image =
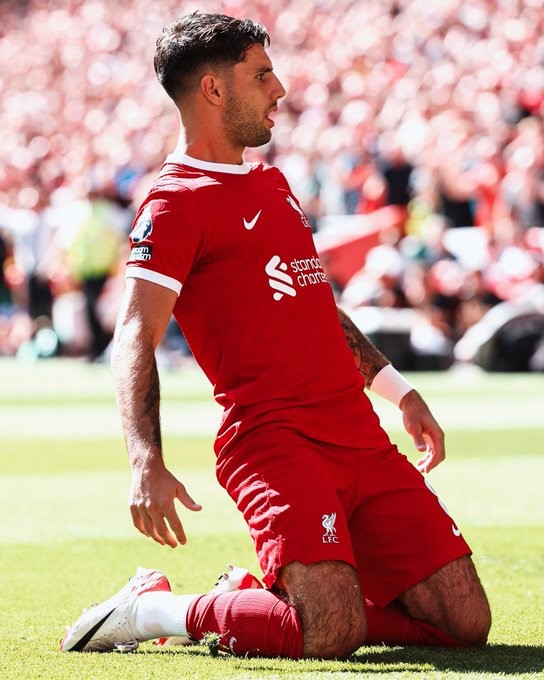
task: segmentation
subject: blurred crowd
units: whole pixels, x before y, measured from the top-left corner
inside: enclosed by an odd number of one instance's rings
[[[367,244],[353,238],[356,270],[329,274],[340,303],[373,328],[376,340],[385,335],[407,340],[406,368],[444,368],[457,361],[472,361],[491,336],[505,349],[495,362],[499,370],[544,370],[544,123],[544,16],[541,0],[275,0],[230,0],[202,3],[162,0],[2,0],[0,10],[0,355],[47,356],[59,353],[99,358],[110,342],[122,281],[122,268],[132,216],[149,182],[178,139],[178,122],[174,108],[156,81],[152,65],[155,40],[164,25],[179,15],[198,9],[254,18],[265,24],[272,38],[270,53],[277,73],[289,92],[277,113],[273,139],[266,147],[249,151],[247,158],[275,163],[284,171],[308,216],[317,236],[343,225],[346,245],[361,223],[378,238]],[[512,353],[525,358],[516,366],[507,364]],[[325,266],[335,251],[323,253]]]

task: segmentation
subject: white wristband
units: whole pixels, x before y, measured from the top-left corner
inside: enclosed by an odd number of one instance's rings
[[[369,387],[371,391],[393,403],[398,407],[401,400],[410,390],[414,389],[392,365],[388,364],[377,373]]]

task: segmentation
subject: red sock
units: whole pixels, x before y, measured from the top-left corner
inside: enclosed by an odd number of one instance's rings
[[[303,637],[301,624],[295,608],[285,603],[282,599],[265,589],[251,589],[219,594],[208,594],[198,597],[191,603],[187,616],[187,629],[192,639],[201,640],[206,633],[220,633],[220,648],[236,655],[283,657],[297,659],[302,656]]]
[[[413,618],[403,611],[399,605],[393,603],[385,607],[379,607],[365,599],[365,605],[368,630],[365,645],[375,645],[379,644],[398,645],[461,647],[465,646],[459,641],[436,627],[421,620]]]

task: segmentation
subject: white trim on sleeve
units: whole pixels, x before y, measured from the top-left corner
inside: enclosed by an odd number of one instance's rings
[[[149,281],[170,289],[179,296],[182,286],[181,282],[173,278],[151,270],[129,265],[126,269],[125,274],[125,279],[130,278],[137,278]]]

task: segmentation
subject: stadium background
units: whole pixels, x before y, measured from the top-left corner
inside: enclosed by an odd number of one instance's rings
[[[272,143],[246,156],[275,163],[285,172],[312,223],[318,249],[341,304],[353,311],[354,319],[402,369],[437,369],[470,361],[492,370],[544,370],[544,128],[544,16],[540,0],[312,0],[192,3],[169,0],[32,0],[2,1],[0,11],[0,355],[30,358],[59,354],[100,358],[107,346],[116,314],[131,217],[149,182],[178,137],[178,122],[173,106],[156,82],[152,65],[154,42],[163,26],[177,16],[199,8],[262,20],[272,37],[271,54],[276,71],[289,92],[278,113]],[[172,329],[162,347],[171,365],[188,351]]]
[[[544,474],[541,374],[505,375],[467,369],[412,376],[447,433],[448,461],[431,473],[432,483],[475,549],[475,560],[495,615],[489,647],[482,650],[363,648],[347,662],[256,660],[211,655],[204,649],[158,650],[150,646],[133,655],[59,655],[58,640],[83,607],[113,592],[141,563],[167,572],[175,592],[204,592],[228,561],[255,567],[255,554],[240,516],[218,488],[213,472],[212,437],[221,414],[200,371],[188,362],[182,373],[162,371],[162,420],[168,464],[205,509],[183,517],[191,545],[180,553],[143,540],[131,525],[125,497],[131,481],[107,364],[34,358],[54,354],[94,358],[84,300],[99,291],[99,315],[109,337],[122,281],[123,243],[134,207],[153,173],[176,141],[178,119],[152,73],[153,44],[164,23],[198,5],[170,0],[66,0],[62,2],[0,0],[0,357],[0,493],[0,678],[123,678],[285,678],[374,677],[409,680],[541,678],[544,665],[544,510],[541,487]],[[271,32],[273,62],[289,93],[277,116],[273,145],[258,153],[283,167],[314,223],[316,239],[339,296],[388,349],[405,347],[401,362],[428,368],[457,361],[452,350],[467,328],[476,329],[475,346],[512,316],[520,322],[502,342],[510,359],[523,354],[527,369],[541,339],[542,241],[542,108],[544,47],[541,2],[433,0],[391,3],[386,0],[248,2],[202,3],[203,8],[260,18]],[[416,455],[396,407],[378,398],[373,401],[384,425],[407,455]],[[460,204],[473,226],[445,220],[449,203],[439,196],[439,187]],[[180,361],[179,336],[169,336],[162,358],[170,366]],[[388,180],[409,176],[408,196],[393,192]],[[350,274],[366,265],[357,287],[346,287]],[[492,303],[496,316],[482,326],[475,323]],[[478,351],[473,358],[488,366],[495,353]],[[409,163],[394,163],[397,148]],[[409,305],[398,299],[408,285]],[[420,353],[426,341],[436,353]]]

